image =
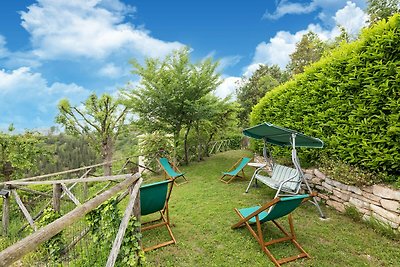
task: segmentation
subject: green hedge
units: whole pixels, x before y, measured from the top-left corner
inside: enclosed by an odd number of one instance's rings
[[[373,27],[364,30],[357,41],[342,45],[290,81],[267,93],[253,109],[250,118],[251,125],[255,125],[265,121],[291,128],[322,139],[327,146],[320,152],[331,158],[335,158],[372,172],[385,174],[387,182],[391,181],[400,174],[400,25],[400,15],[395,15],[387,21],[381,21]]]

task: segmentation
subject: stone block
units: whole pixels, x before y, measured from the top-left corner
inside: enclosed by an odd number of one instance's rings
[[[373,185],[373,194],[379,196],[383,198],[395,200],[400,201],[400,191],[391,189],[380,185]]]
[[[318,193],[318,197],[320,197],[320,198],[325,200],[329,200],[329,196],[328,196],[324,194]]]
[[[381,207],[377,206],[373,204],[371,204],[371,210],[375,213],[376,213],[382,217],[396,224],[400,224],[400,216],[399,214],[388,211]]]
[[[380,203],[380,201],[382,198],[373,194],[369,193],[365,191],[363,191],[362,194],[362,196],[366,198],[366,199],[371,201],[371,203]]]
[[[345,201],[349,201],[350,195],[342,192],[335,189],[334,188],[333,193],[334,195],[341,199]]]
[[[359,195],[362,195],[362,190],[360,188],[353,186],[348,186],[348,191],[352,192]]]
[[[304,174],[304,178],[308,180],[309,181],[314,177],[310,174]]]
[[[341,203],[336,201],[328,200],[326,203],[327,205],[332,207],[340,212],[345,212],[345,206]]]
[[[314,175],[319,178],[324,180],[326,179],[326,175],[317,169],[314,169]]]
[[[331,185],[326,182],[326,179],[325,182],[322,182],[322,186],[324,187],[326,191],[331,192],[332,192],[333,188]]]
[[[365,214],[369,214],[372,212],[368,209],[360,208],[357,208],[357,209],[360,213],[364,215]]]
[[[357,198],[351,197],[349,198],[349,202],[352,206],[353,205],[358,208],[368,208],[369,204],[367,203],[365,203],[361,200]]]
[[[310,181],[312,184],[317,185],[321,185],[322,184],[322,180],[320,178],[313,176],[313,177]]]
[[[390,211],[397,212],[395,213],[400,213],[400,202],[398,201],[391,200],[385,199],[381,199],[380,203],[382,206],[384,208]]]
[[[325,177],[325,182],[330,185],[333,185],[333,180],[327,177]]]
[[[374,204],[378,206],[380,206],[380,202],[377,202],[367,198],[361,195],[358,195],[354,193],[351,193],[351,197],[358,199],[364,202],[366,206],[365,207],[369,206],[369,204]]]
[[[398,223],[393,222],[383,217],[377,213],[373,212],[375,213],[372,213],[372,217],[379,221],[380,222],[382,222],[385,226],[385,224],[390,226],[390,227],[394,229],[398,229],[400,224]]]
[[[306,169],[305,168],[304,173],[313,175],[314,174],[314,170],[312,169]]]
[[[343,200],[338,197],[334,195],[330,195],[330,197],[329,198],[334,201],[339,202],[345,202]]]
[[[371,186],[364,186],[360,189],[362,189],[362,191],[369,193],[371,193],[372,195],[373,191],[373,187]]]
[[[332,184],[333,186],[338,188],[342,190],[348,190],[348,185],[346,185],[340,182],[333,180],[332,179]]]

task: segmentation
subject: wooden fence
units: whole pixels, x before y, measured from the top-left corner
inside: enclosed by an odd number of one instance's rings
[[[140,173],[133,174],[120,174],[124,172],[131,172],[133,167],[127,167],[131,163],[137,168],[137,163],[128,158],[124,162],[116,175],[97,177],[95,169],[109,163],[103,163],[70,170],[0,183],[3,188],[2,230],[5,237],[9,236],[10,207],[11,201],[15,201],[16,205],[22,213],[27,223],[22,226],[12,238],[26,234],[25,228],[30,226],[33,233],[18,241],[0,252],[0,266],[7,266],[16,261],[20,260],[31,253],[36,251],[39,247],[62,231],[69,230],[68,238],[72,236],[71,240],[67,241],[68,246],[63,249],[64,253],[72,250],[77,244],[89,232],[89,228],[85,226],[79,231],[75,230],[85,224],[84,216],[111,198],[119,194],[118,203],[128,195],[129,200],[107,261],[106,266],[114,266],[129,220],[133,214],[136,218],[140,218],[140,205],[139,190],[142,180]],[[38,227],[38,222],[47,207],[52,207],[55,212],[64,211],[65,215],[42,228]],[[45,204],[35,216],[31,215],[33,208],[28,208],[24,202],[32,203],[26,199],[26,194],[33,195],[34,202]],[[88,184],[92,185],[91,189],[95,188],[94,197],[88,200]],[[49,192],[36,189],[37,185],[41,188],[51,188]],[[45,201],[36,198],[48,198],[51,200]]]

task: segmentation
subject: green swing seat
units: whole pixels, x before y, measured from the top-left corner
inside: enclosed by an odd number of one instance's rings
[[[291,214],[301,204],[317,194],[314,193],[308,194],[285,197],[276,197],[271,201],[261,206],[256,206],[234,210],[240,218],[239,222],[233,225],[232,228],[233,229],[245,226],[256,239],[260,245],[262,249],[276,266],[281,266],[281,264],[299,259],[305,257],[310,258],[309,254],[303,249],[297,241],[294,231],[293,222]],[[268,246],[285,241],[291,241],[301,253],[297,255],[277,260],[268,248]],[[262,232],[261,224],[270,221],[272,221],[285,236],[281,238],[265,241]],[[288,215],[288,219],[290,228],[290,232],[287,231],[275,220]],[[252,225],[256,225],[255,231],[252,226]]]

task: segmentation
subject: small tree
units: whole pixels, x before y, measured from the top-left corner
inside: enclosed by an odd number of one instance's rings
[[[134,68],[133,73],[138,74],[141,78],[140,85],[136,88],[129,88],[123,93],[127,97],[126,103],[138,116],[137,124],[149,133],[158,130],[173,134],[174,144],[174,157],[179,144],[180,134],[183,128],[186,127],[190,129],[199,116],[199,108],[205,103],[203,98],[217,87],[220,82],[219,75],[215,71],[218,64],[213,62],[210,58],[195,64],[190,62],[189,53],[189,49],[185,48],[174,52],[162,61],[155,59],[148,58],[143,66],[135,61],[131,61]]]
[[[280,84],[286,82],[289,78],[289,74],[287,71],[283,71],[276,65],[269,66],[267,65],[260,65],[259,67],[250,78],[242,78],[240,86],[236,90],[237,100],[240,105],[242,109],[240,110],[238,115],[241,121],[241,125],[245,127],[249,126],[248,118],[253,106],[258,103],[258,102],[266,93]]]
[[[303,35],[302,39],[296,45],[296,50],[290,56],[291,61],[289,63],[287,67],[293,74],[303,73],[305,67],[319,60],[321,57],[327,46],[314,32],[311,31],[304,35]]]
[[[124,124],[127,112],[127,108],[123,107],[108,94],[103,94],[99,99],[96,94],[91,94],[82,107],[72,107],[67,99],[61,100],[58,105],[59,113],[56,118],[56,122],[62,124],[68,133],[75,135],[81,135],[87,137],[91,145],[100,152],[103,160],[106,163],[103,168],[105,175],[111,175],[111,163],[113,152],[113,147],[117,138],[120,133],[121,129]]]

